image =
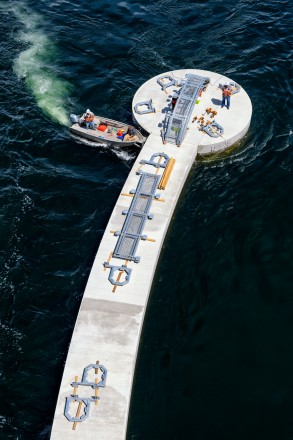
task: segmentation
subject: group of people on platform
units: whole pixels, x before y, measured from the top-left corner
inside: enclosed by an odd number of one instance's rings
[[[222,89],[222,95],[221,108],[225,107],[226,105],[228,110],[230,107],[230,97],[232,93],[232,89],[229,83],[227,82],[221,87]],[[171,109],[173,113],[176,104],[179,97],[179,92],[176,91],[173,95],[171,99]]]
[[[227,81],[222,88],[222,95],[221,107],[222,109],[225,105],[229,110],[230,106],[230,98],[232,91],[230,84]],[[137,140],[137,136],[133,127],[129,127],[126,133],[124,131],[118,132],[118,138],[125,142],[132,142]],[[95,129],[94,122],[95,114],[88,109],[87,109],[82,118],[86,126],[86,130],[90,128],[94,130]],[[171,100],[171,108],[173,112],[176,104],[179,97],[179,93],[175,92]]]

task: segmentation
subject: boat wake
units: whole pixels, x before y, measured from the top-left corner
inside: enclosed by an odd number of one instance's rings
[[[28,8],[23,2],[10,1],[10,7],[16,17],[23,26],[16,36],[22,47],[26,47],[13,62],[13,69],[18,78],[24,79],[27,86],[33,94],[36,100],[37,104],[47,116],[63,125],[68,125],[67,112],[65,109],[65,104],[72,87],[69,82],[59,77],[56,67],[54,67],[54,60],[56,56],[56,47],[52,42],[44,33],[42,29],[42,17]],[[8,7],[2,4],[7,3],[0,1],[0,7]]]
[[[118,148],[120,147],[115,147],[109,146],[109,144],[104,143],[100,143],[94,142],[84,138],[82,138],[71,133],[71,137],[78,143],[87,145],[91,147],[98,148],[106,151],[110,151],[113,155],[114,154],[120,159],[127,162],[133,161],[136,157],[137,155],[129,153],[128,151]]]

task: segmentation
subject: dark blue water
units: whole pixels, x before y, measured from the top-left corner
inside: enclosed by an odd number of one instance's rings
[[[210,440],[293,440],[293,387],[292,190],[292,5],[290,1],[174,1],[169,0],[120,2],[63,0],[0,0],[1,43],[0,182],[1,213],[0,238],[1,301],[0,318],[0,439],[27,440],[49,438],[62,372],[76,316],[93,260],[114,204],[135,158],[135,153],[85,145],[69,135],[66,125],[68,113],[81,113],[88,107],[96,113],[131,123],[131,97],[142,83],[158,73],[181,68],[199,68],[226,74],[245,88],[252,100],[254,113],[250,131],[244,142],[229,155],[195,163],[171,223],[154,282],[142,336],[130,414],[128,440],[187,439]]]

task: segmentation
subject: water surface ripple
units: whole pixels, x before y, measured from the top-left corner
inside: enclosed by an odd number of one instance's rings
[[[228,155],[195,163],[179,202],[162,252],[151,295],[141,342],[131,405],[128,440],[196,439],[201,440],[292,440],[293,370],[292,215],[292,28],[292,6],[290,1],[215,0],[195,2],[184,0],[132,1],[0,0],[1,45],[0,180],[1,215],[0,238],[1,245],[0,372],[1,376],[0,439],[27,440],[49,438],[62,371],[79,306],[93,260],[113,207],[134,160],[135,153],[86,144],[69,135],[65,122],[68,112],[81,113],[88,107],[99,114],[131,123],[131,103],[134,92],[145,81],[161,72],[183,68],[199,68],[226,74],[243,85],[253,101],[253,121],[246,139]]]

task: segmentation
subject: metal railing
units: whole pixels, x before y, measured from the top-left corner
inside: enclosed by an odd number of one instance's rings
[[[164,141],[180,146],[184,138],[188,124],[190,118],[197,98],[207,82],[209,82],[209,78],[192,74],[186,74],[186,80],[181,90],[173,112],[168,118],[166,131],[164,137]]]

